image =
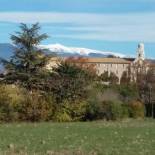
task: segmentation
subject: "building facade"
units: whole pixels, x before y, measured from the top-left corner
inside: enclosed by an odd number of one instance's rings
[[[144,44],[140,43],[137,48],[137,54],[136,58],[119,58],[115,57],[107,58],[84,58],[84,61],[80,61],[80,59],[78,58],[74,58],[74,63],[83,63],[89,65],[89,64],[92,65],[92,63],[95,67],[98,75],[100,75],[105,72],[108,72],[109,76],[112,72],[113,73],[119,78],[119,82],[124,72],[126,72],[128,73],[130,69],[130,73],[131,71],[133,75],[136,74],[137,69],[140,68],[145,65],[145,69],[149,69],[148,68],[150,64],[150,60],[146,60],[145,57]],[[50,69],[55,66],[57,66],[58,62],[64,60],[62,61],[66,61],[69,58],[60,58],[54,57],[56,58],[51,58],[50,62],[48,63],[47,68]],[[135,70],[136,67],[136,72]]]

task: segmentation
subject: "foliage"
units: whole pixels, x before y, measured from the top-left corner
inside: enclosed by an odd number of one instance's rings
[[[138,99],[138,91],[135,85],[129,84],[131,85],[111,85],[107,87],[102,86],[102,85],[99,87],[92,87],[92,88],[89,93],[87,110],[86,113],[86,118],[84,119],[93,120],[100,119],[115,120],[119,119],[126,118],[130,117],[129,111],[132,109],[129,107],[129,103],[137,99]],[[144,113],[144,108],[143,111]]]
[[[13,106],[17,106],[23,102],[25,98],[24,93],[25,91],[26,93],[26,89],[23,88],[15,85],[2,85],[5,91],[7,92],[9,97],[11,101],[11,105]]]
[[[55,120],[53,121],[60,122],[72,122],[72,120],[70,116],[65,110],[66,109],[62,109],[58,111],[57,111],[53,118]]]
[[[24,90],[24,89],[21,88],[14,85],[6,85],[2,84],[4,85],[0,85],[0,103],[1,101],[0,106],[1,111],[0,114],[0,121],[19,121],[20,119],[19,111],[18,111],[21,106],[21,103],[24,101],[25,97],[23,94]]]
[[[44,96],[39,92],[29,92],[26,90],[16,86],[12,85],[1,85],[0,88],[0,121],[7,121],[5,122],[12,121],[46,121],[51,119],[52,117],[54,106],[54,100],[50,100],[45,96]]]
[[[99,102],[94,101],[90,101],[86,109],[85,120],[92,120],[90,121],[100,119],[99,114]]]
[[[102,85],[99,83],[92,83],[94,84],[90,85],[88,92],[88,96],[86,102],[87,100],[87,105],[86,109],[85,120],[93,120],[100,119],[100,111],[99,113],[100,109],[100,106],[102,102],[103,102],[105,98],[104,99],[103,94],[107,88],[104,87],[104,85]]]
[[[130,74],[126,71],[124,71],[120,80],[120,84],[121,84],[125,85],[130,84],[131,78],[130,79]]]
[[[78,57],[70,57],[66,59],[66,62],[72,64],[76,65],[76,66],[85,70],[87,70],[91,76],[91,77],[95,78],[96,76],[97,71],[96,68],[96,64],[88,63],[86,62],[88,62],[88,58]]]
[[[115,120],[119,119],[128,118],[129,116],[129,108],[121,102],[120,101],[117,101],[109,103],[111,112],[111,118],[109,119]]]
[[[123,103],[122,103],[119,101],[105,101],[99,104],[98,113],[98,119],[114,120],[116,120],[125,118],[129,116],[128,111],[128,107],[124,106]]]
[[[89,71],[79,67],[74,64],[69,63],[65,61],[62,61],[57,67],[53,69],[53,75],[51,78],[51,90],[54,94],[58,103],[62,103],[64,100],[68,100],[70,103],[76,101],[81,100],[87,97],[87,89],[92,80],[92,77]]]
[[[128,106],[125,105],[119,101],[105,101],[101,102],[94,102],[96,103],[90,102],[87,109],[86,119],[91,120],[98,119],[115,120],[126,118],[130,117],[129,116],[129,110]]]
[[[4,77],[4,82],[11,84],[19,84],[24,87],[31,90],[35,88],[36,89],[41,89],[44,81],[43,79],[47,77],[48,73],[44,68],[49,58],[49,57],[42,52],[44,51],[37,48],[37,47],[40,43],[43,40],[47,38],[47,34],[39,34],[40,27],[38,23],[34,24],[31,25],[33,26],[29,28],[26,24],[21,24],[20,27],[21,31],[20,32],[16,32],[16,35],[11,35],[11,39],[14,44],[16,48],[16,50],[13,55],[9,61],[1,59],[1,61],[7,71],[6,75]]]
[[[109,74],[107,70],[106,72],[102,73],[99,78],[100,78],[101,81],[105,82],[109,82]]]
[[[83,101],[78,101],[70,103],[70,102],[66,100],[67,101],[65,101],[60,105],[58,105],[56,111],[55,109],[54,121],[64,122],[75,121],[80,121],[84,120],[86,112],[87,104],[87,102]]]
[[[0,121],[10,121],[12,118],[12,112],[13,110],[10,106],[10,98],[7,91],[6,92],[5,87],[6,86],[2,85],[0,87]]]
[[[148,103],[152,102],[149,100],[155,100],[154,96],[155,92],[155,69],[154,67],[150,67],[150,69],[146,72],[148,73],[144,73],[144,72],[138,74],[137,85],[140,96],[143,100],[143,102]]]
[[[115,89],[117,90],[121,97],[121,100],[124,102],[128,103],[133,100],[139,99],[139,95],[137,87],[134,83],[131,83],[127,85],[121,84],[119,85],[114,88]]]
[[[130,116],[134,118],[144,118],[145,114],[144,104],[139,101],[133,101],[129,104],[130,110]]]
[[[46,98],[39,93],[40,92],[36,92],[30,93],[28,91],[26,95],[25,93],[25,98],[23,102],[21,104],[21,108],[20,106],[19,113],[20,115],[22,120],[29,121],[47,121],[51,119],[53,113],[54,103],[49,103]]]
[[[69,104],[70,108],[70,110],[73,121],[83,121],[85,119],[86,109],[88,105],[89,104],[85,101],[76,101],[75,103]]]
[[[118,84],[119,80],[119,78],[115,75],[116,74],[112,72],[111,74],[110,72],[110,77],[109,78],[110,84]]]
[[[101,74],[99,79],[104,82],[109,82],[112,86],[114,84],[118,84],[119,80],[117,76],[116,77],[115,73],[111,72],[112,73],[108,73],[108,71],[105,72]]]
[[[55,96],[51,93],[52,94],[47,93],[45,94],[39,91],[28,91],[25,89],[18,87],[14,85],[1,85],[0,94],[0,120],[3,121],[47,121],[51,120],[61,122],[78,121],[95,120],[102,119],[111,120],[115,120],[129,117],[129,110],[130,112],[130,116],[135,118],[137,117],[143,117],[142,112],[144,115],[144,107],[142,108],[133,104],[129,104],[121,102],[121,99],[118,92],[113,92],[112,89],[99,86],[95,84],[88,88],[87,92],[88,97],[82,100],[71,100],[73,101],[67,99],[58,104],[57,100],[55,100]],[[140,112],[138,111],[140,108]],[[132,101],[134,100],[129,100]]]
[[[153,93],[155,89],[154,84],[154,72],[153,68],[147,71],[143,67],[141,71],[136,70],[137,83],[131,82],[130,79],[130,72],[132,71],[124,72],[120,82],[115,73],[111,73],[105,72],[99,76],[96,73],[96,64],[86,63],[88,58],[65,58],[49,71],[46,66],[52,55],[44,55],[44,49],[39,49],[38,46],[42,40],[46,39],[48,35],[39,33],[40,27],[38,23],[30,25],[30,27],[25,24],[21,24],[20,27],[21,31],[11,36],[11,39],[16,48],[14,54],[9,61],[2,59],[1,60],[6,70],[5,74],[1,75],[0,96],[0,121],[51,121],[49,120],[61,122],[77,121],[96,120],[100,119],[115,120],[129,117],[129,111],[131,117],[137,118],[138,117],[144,117],[144,106],[138,102],[134,102],[140,98],[144,98],[144,101],[149,101],[150,85]]]

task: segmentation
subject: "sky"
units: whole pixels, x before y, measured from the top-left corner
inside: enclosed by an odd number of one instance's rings
[[[50,37],[48,39],[42,42],[42,44],[54,44],[58,43],[66,46],[81,47],[94,49],[98,50],[107,51],[118,52],[130,56],[135,56],[138,43],[141,42],[145,44],[145,54],[147,58],[155,58],[155,0],[0,0],[0,43],[11,43],[10,35],[19,30],[19,23],[24,23],[31,24],[37,22],[39,22],[42,28],[40,32],[47,33]]]

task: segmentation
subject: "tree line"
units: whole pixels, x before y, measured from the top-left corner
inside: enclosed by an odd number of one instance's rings
[[[94,65],[85,65],[82,63],[74,63],[74,60],[70,58],[65,61],[60,61],[57,65],[57,67],[53,67],[52,72],[45,67],[53,55],[49,54],[45,54],[45,49],[38,48],[39,43],[48,37],[46,34],[40,34],[40,27],[38,23],[30,25],[30,27],[25,24],[20,24],[20,31],[11,36],[11,39],[16,48],[10,60],[0,59],[6,71],[1,75],[0,88],[0,121],[44,121],[82,121],[102,119],[111,120],[121,119],[130,117],[134,118],[141,117],[143,118],[145,114],[145,109],[144,102],[148,102],[147,95],[150,84],[153,90],[155,88],[154,83],[155,80],[151,68],[147,73],[139,72],[136,81],[131,82],[127,73],[124,72],[121,79],[121,83],[118,85],[118,77],[113,73],[109,76],[106,72],[101,75],[97,75],[96,70]],[[104,84],[105,80],[109,82],[109,86]],[[80,59],[81,62],[85,62],[85,59]]]

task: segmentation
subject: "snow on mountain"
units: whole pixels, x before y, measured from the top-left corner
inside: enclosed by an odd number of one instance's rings
[[[105,57],[109,56],[122,57],[120,58],[125,57],[125,55],[118,53],[107,51],[102,51],[96,50],[85,48],[73,47],[69,47],[59,44],[50,44],[48,45],[39,45],[39,48],[43,49],[47,49],[50,52],[57,53],[55,54],[66,56],[64,55],[70,56],[74,56],[78,55],[78,56],[97,57]]]
[[[47,53],[53,53],[51,52],[58,54],[56,55],[64,57],[72,56],[76,56],[93,57],[106,57],[110,56],[121,57],[121,58],[126,56],[124,55],[119,53],[104,51],[100,51],[86,48],[70,47],[65,46],[60,44],[51,44],[47,45],[39,45],[39,48],[43,49],[47,49],[44,51]],[[12,56],[15,49],[15,46],[11,44],[7,43],[0,43],[0,57],[3,58],[8,59]]]

